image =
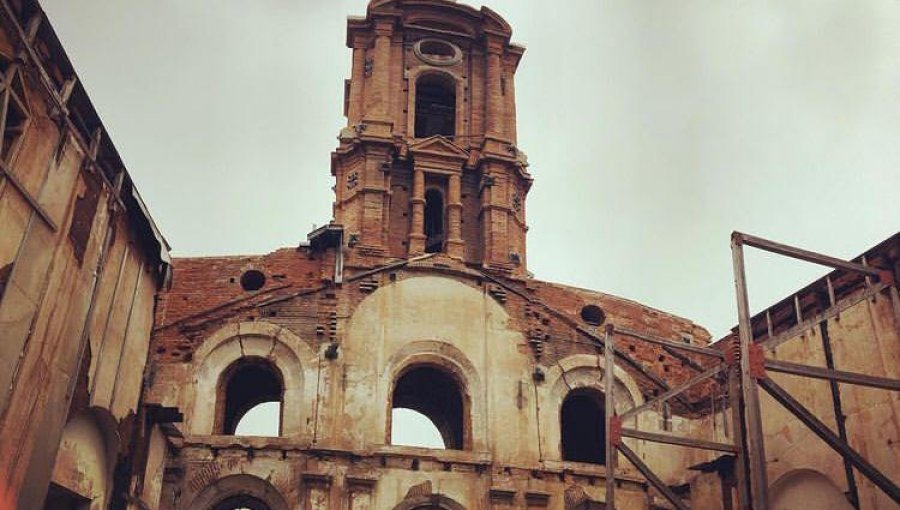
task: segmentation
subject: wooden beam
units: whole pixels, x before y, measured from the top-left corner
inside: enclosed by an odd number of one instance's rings
[[[648,466],[641,461],[638,455],[625,445],[621,444],[619,448],[622,453],[642,474],[677,510],[690,510],[680,498],[676,496],[672,490],[660,479],[653,472]]]
[[[776,372],[840,382],[895,391],[900,391],[900,379],[896,379],[838,370],[796,363],[787,361],[767,359],[765,363],[767,369]]]
[[[702,355],[714,357],[720,359],[724,359],[724,354],[720,351],[715,349],[676,342],[644,334],[628,329],[616,327],[615,332],[623,335],[632,337],[655,344],[679,350],[687,351]]]
[[[738,232],[734,232],[732,235],[734,241],[739,244],[743,244],[774,253],[809,262],[834,268],[873,276],[877,278],[880,277],[880,271],[871,267],[806,250],[775,242],[754,236]]]
[[[742,392],[745,430],[744,451],[748,461],[751,503],[753,510],[768,510],[768,492],[767,469],[765,459],[765,448],[759,399],[756,379],[750,373],[750,346],[753,341],[749,309],[742,241],[740,233],[733,233],[731,241],[733,268],[739,324],[738,323],[740,350],[740,387]]]
[[[702,449],[732,453],[736,453],[736,447],[732,444],[715,442],[665,434],[656,433],[627,428],[622,428],[622,436],[627,437],[661,443]]]
[[[786,330],[774,337],[770,337],[759,343],[766,349],[772,349],[790,339],[798,336],[805,331],[814,328],[817,324],[835,317],[847,309],[866,299],[873,297],[889,286],[883,283],[879,283],[859,294],[851,298],[841,300],[835,305],[825,310]]]
[[[674,396],[680,394],[701,382],[713,377],[718,374],[724,369],[724,365],[718,365],[690,379],[684,383],[661,394],[639,406],[634,407],[621,415],[622,421],[637,415]]]
[[[607,326],[604,339],[604,347],[605,369],[603,374],[605,398],[605,441],[606,463],[606,509],[615,510],[615,477],[617,458],[617,442],[612,440],[611,433],[616,412],[614,396],[614,367],[615,351],[613,343],[612,326]]]

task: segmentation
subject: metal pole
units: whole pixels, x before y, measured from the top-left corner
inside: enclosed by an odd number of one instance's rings
[[[835,420],[840,438],[844,442],[849,444],[846,428],[845,419],[842,408],[842,404],[839,385],[835,379],[829,382],[834,408]],[[859,508],[859,499],[858,490],[852,465],[848,459],[843,459],[845,474],[848,486],[848,498],[852,506],[858,510]],[[824,352],[828,369],[834,370],[835,366],[827,322],[823,322],[819,324],[822,337]]]
[[[613,328],[609,324],[606,329],[604,341],[604,356],[605,360],[604,381],[605,403],[605,421],[606,479],[606,509],[615,510],[615,476],[618,451],[616,445],[611,436],[614,418],[616,413],[613,393],[614,389],[614,359],[615,353],[613,345]]]
[[[768,486],[766,468],[765,450],[758,390],[756,380],[750,375],[750,345],[753,340],[745,275],[742,236],[733,232],[731,243],[739,323],[740,363],[740,378],[744,406],[746,427],[746,453],[749,464],[749,476],[752,500],[751,505],[754,510],[766,510],[768,506]]]
[[[651,484],[655,488],[678,510],[690,510],[680,498],[660,479],[653,472],[644,462],[640,460],[639,456],[623,443],[619,447],[621,452],[643,475]]]
[[[766,251],[813,263],[864,274],[881,279],[882,274],[879,270],[862,264],[851,262],[810,251],[786,245],[739,232],[732,232],[732,239],[733,245],[736,241],[739,245],[745,244]]]
[[[746,451],[746,435],[743,418],[742,400],[740,390],[740,374],[739,367],[735,364],[728,369],[728,392],[731,415],[732,434],[737,453],[735,465],[735,484],[738,491],[738,498],[740,510],[747,510],[751,509],[750,496],[750,489]]]

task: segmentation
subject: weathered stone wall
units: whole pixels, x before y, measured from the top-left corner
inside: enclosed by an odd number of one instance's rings
[[[537,281],[496,283],[443,255],[368,275],[348,276],[344,285],[309,287],[313,282],[286,273],[284,288],[267,287],[241,295],[209,291],[210,282],[240,281],[240,270],[266,267],[266,274],[288,268],[285,251],[251,260],[195,259],[175,261],[174,287],[161,295],[159,312],[170,319],[155,331],[153,342],[153,382],[147,400],[186,411],[184,445],[168,465],[176,490],[164,489],[163,504],[180,509],[227,474],[248,473],[270,481],[289,505],[312,501],[311,491],[337,504],[363,488],[370,508],[393,508],[413,485],[431,480],[433,490],[469,508],[503,507],[509,497],[516,508],[529,503],[563,509],[565,491],[582,491],[601,502],[605,467],[561,460],[559,417],[561,403],[570,391],[585,387],[603,389],[602,358],[596,345],[575,328],[598,328],[585,324],[578,314],[587,303],[604,307],[607,322],[643,330],[677,341],[686,333],[705,343],[710,335],[691,322],[612,296]],[[463,450],[437,450],[389,445],[392,384],[405,368],[418,364],[442,367],[460,380],[469,404],[467,418],[468,447]],[[211,433],[220,376],[240,356],[268,357],[286,376],[281,438],[242,438]],[[691,375],[678,360],[661,359],[661,350],[635,341],[621,344],[661,376],[681,378]],[[630,368],[621,367],[614,384],[619,412],[643,401],[649,384]],[[635,449],[650,460],[671,463],[671,477],[684,480],[684,466],[708,459],[666,447],[636,444]],[[622,508],[645,508],[647,495],[634,470],[621,460]],[[640,428],[660,431],[660,415],[651,412],[641,416]],[[300,251],[290,255],[315,265],[319,256]],[[538,348],[528,333],[537,326],[545,328]],[[336,360],[323,355],[331,343],[338,345]],[[198,313],[194,293],[211,311]],[[533,379],[536,367],[544,380]]]
[[[836,369],[876,376],[900,378],[900,305],[896,287],[890,287],[871,299],[866,299],[825,323]],[[825,477],[842,492],[849,490],[842,458],[770,396],[764,393],[761,399],[769,480],[775,490],[780,481],[805,470],[811,470]],[[850,446],[893,481],[900,479],[900,403],[896,392],[841,383],[839,392]],[[833,398],[828,381],[770,372],[767,374],[837,434],[837,429]],[[767,353],[770,358],[826,367],[822,329],[813,328],[789,340]],[[857,471],[855,476],[859,491],[860,509],[885,509],[894,507],[894,502]],[[819,485],[794,483],[792,492],[805,491],[809,497],[815,497]]]
[[[164,246],[87,97],[49,25],[35,2],[3,2],[0,14],[0,65],[9,85],[3,88],[5,109],[4,146],[0,153],[0,386],[0,480],[24,509],[40,507],[52,475],[66,478],[54,480],[76,492],[87,490],[99,509],[107,499],[118,451],[104,458],[110,470],[91,474],[106,478],[89,487],[74,484],[72,476],[90,462],[80,460],[93,446],[81,417],[90,409],[91,416],[104,415],[114,422],[115,434],[127,434],[137,410],[152,323],[155,291],[165,278]],[[56,448],[66,437],[59,457]],[[65,427],[69,417],[73,432]]]

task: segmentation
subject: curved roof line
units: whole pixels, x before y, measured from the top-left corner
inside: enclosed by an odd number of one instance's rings
[[[371,0],[367,9],[367,16],[377,10],[394,10],[401,11],[417,5],[425,5],[436,6],[449,9],[461,14],[497,25],[500,31],[509,37],[512,32],[512,28],[506,20],[495,11],[485,6],[481,6],[480,10],[464,3],[459,3],[454,0]]]

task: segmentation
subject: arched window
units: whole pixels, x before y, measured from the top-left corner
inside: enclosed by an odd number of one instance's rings
[[[411,410],[429,420],[437,430],[445,449],[463,449],[467,447],[467,422],[468,404],[458,382],[454,377],[440,369],[432,366],[416,366],[405,371],[397,380],[394,387],[392,398],[391,444],[402,444],[416,446],[422,445],[416,434],[415,414],[399,412],[403,410]]]
[[[415,113],[415,130],[414,137],[419,138],[424,138],[435,135],[440,135],[451,137],[455,135],[456,101],[455,83],[449,78],[443,75],[427,74],[420,77],[416,82]]]
[[[233,363],[225,370],[220,378],[218,396],[216,430],[219,434],[232,435],[277,436],[281,434],[281,412],[284,388],[281,374],[275,366],[263,358],[255,357],[244,357]]]
[[[438,189],[431,188],[425,192],[424,223],[424,233],[426,237],[426,253],[434,253],[443,251],[444,243],[444,202],[442,194]]]
[[[599,464],[605,464],[606,460],[605,439],[605,415],[603,403],[604,399],[602,393],[593,389],[584,388],[571,391],[565,398],[560,412],[562,453],[563,460]]]

